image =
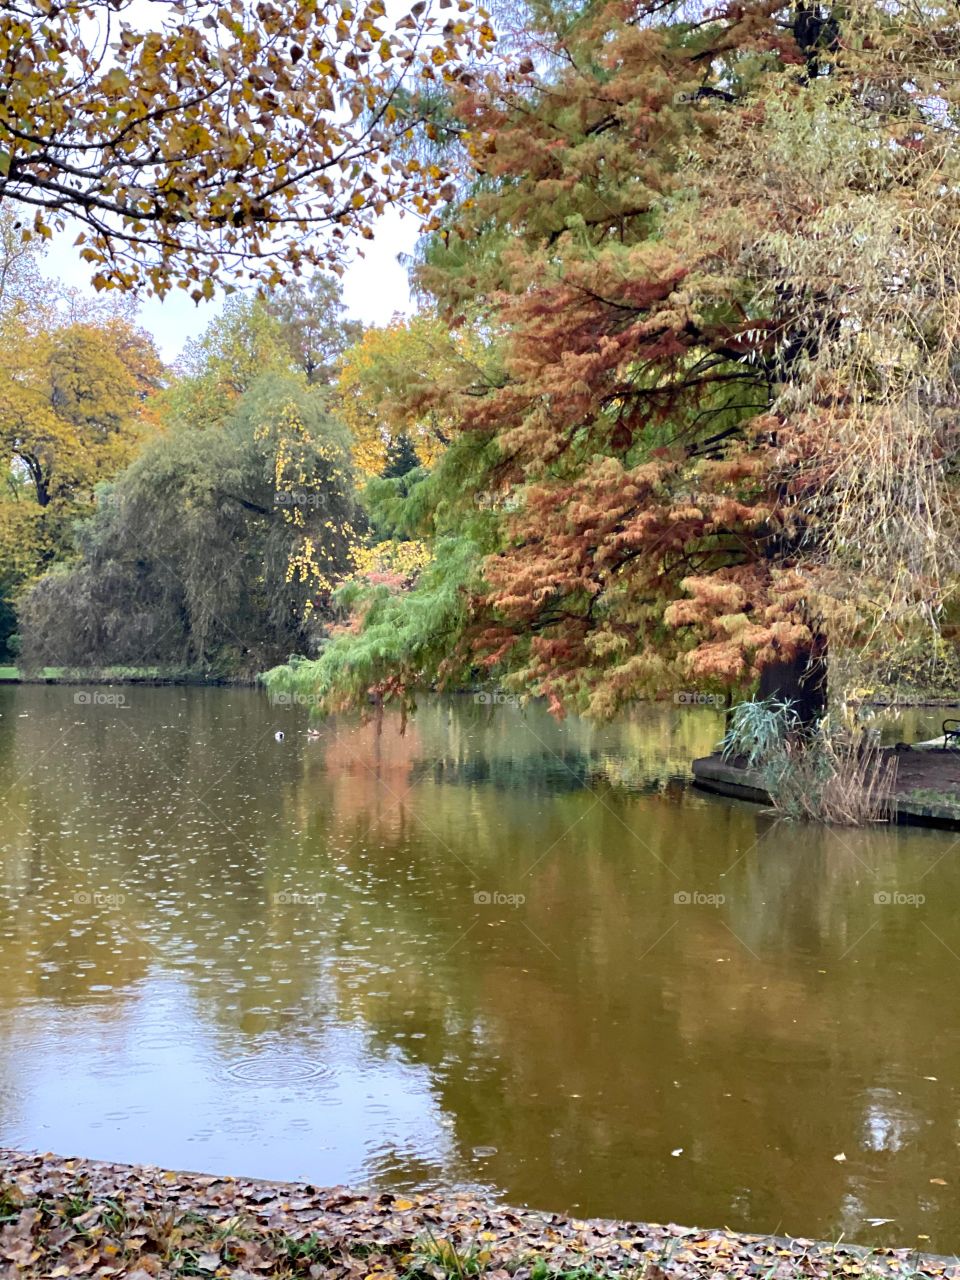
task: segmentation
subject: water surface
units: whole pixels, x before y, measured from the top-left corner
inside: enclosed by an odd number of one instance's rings
[[[651,706],[605,729],[464,698],[424,705],[408,729],[330,721],[309,741],[305,713],[250,690],[124,688],[119,706],[99,691],[37,686],[0,688],[0,1143],[91,1157],[313,1182],[487,1188],[512,1202],[577,1213],[830,1237],[960,1251],[960,848],[954,834],[913,830],[831,831],[774,824],[755,807],[702,795],[685,787],[690,757],[708,752],[723,728],[719,712]],[[935,732],[941,711],[913,717],[910,737]]]

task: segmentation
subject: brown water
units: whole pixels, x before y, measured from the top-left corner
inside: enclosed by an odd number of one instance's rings
[[[0,1143],[117,1160],[326,1183],[487,1187],[513,1202],[579,1213],[802,1234],[960,1250],[960,846],[953,834],[910,830],[835,831],[774,825],[755,808],[685,790],[688,761],[717,740],[721,716],[709,710],[649,707],[605,730],[464,699],[424,706],[406,734],[332,722],[311,742],[302,708],[273,706],[257,691],[125,688],[123,706],[77,702],[72,687],[0,688],[0,793],[5,797],[0,886]],[[910,733],[933,732],[941,712],[915,717]]]

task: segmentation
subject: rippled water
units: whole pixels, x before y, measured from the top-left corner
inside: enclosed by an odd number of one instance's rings
[[[954,834],[911,830],[829,831],[775,825],[755,808],[686,789],[689,758],[707,752],[722,730],[719,713],[654,706],[604,730],[466,698],[423,706],[403,738],[389,717],[382,728],[330,722],[310,741],[302,713],[250,690],[125,688],[122,707],[54,686],[0,688],[0,795],[4,796],[0,896],[0,1143],[117,1160],[326,1183],[487,1187],[516,1203],[580,1213],[905,1244],[960,1250],[960,848]],[[940,712],[913,718],[910,737],[934,731]]]

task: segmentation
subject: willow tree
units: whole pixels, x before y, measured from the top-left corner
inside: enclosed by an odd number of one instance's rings
[[[203,428],[189,423],[169,424],[112,483],[99,491],[97,512],[78,531],[79,555],[43,576],[19,601],[23,661],[26,666],[176,666],[228,674],[252,674],[296,649],[311,648],[314,618],[333,586],[352,566],[354,502],[345,432],[327,413],[323,395],[294,373],[267,371],[234,405],[223,422]]]
[[[834,29],[818,76],[771,75],[757,96],[748,134],[728,120],[700,174],[702,203],[736,212],[739,226],[727,252],[737,271],[753,283],[755,310],[769,317],[768,340],[761,354],[772,371],[770,412],[752,425],[772,443],[778,502],[793,540],[782,579],[786,592],[802,592],[810,619],[847,675],[864,684],[899,651],[935,646],[942,626],[954,616],[959,567],[957,496],[960,318],[956,282],[960,259],[960,160],[955,146],[960,115],[960,23],[952,6],[925,3],[911,8],[858,3]],[[722,614],[704,602],[686,615],[709,627],[723,623]]]

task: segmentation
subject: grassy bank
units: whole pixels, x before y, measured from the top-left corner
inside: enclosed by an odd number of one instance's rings
[[[257,682],[255,677],[228,677],[188,668],[135,667],[115,666],[82,670],[64,667],[47,667],[33,671],[22,671],[14,665],[0,665],[0,683],[118,684],[187,685],[231,685],[252,686]]]
[[[0,1151],[0,1276],[35,1280],[85,1276],[140,1280],[193,1276],[250,1280],[256,1277],[368,1280],[596,1280],[616,1275],[656,1280],[713,1280],[718,1275],[765,1280],[844,1280],[859,1277],[943,1277],[960,1280],[960,1263],[907,1250],[870,1250],[816,1242],[646,1224],[576,1219],[512,1209],[466,1196],[365,1192],[168,1172],[152,1168]]]

